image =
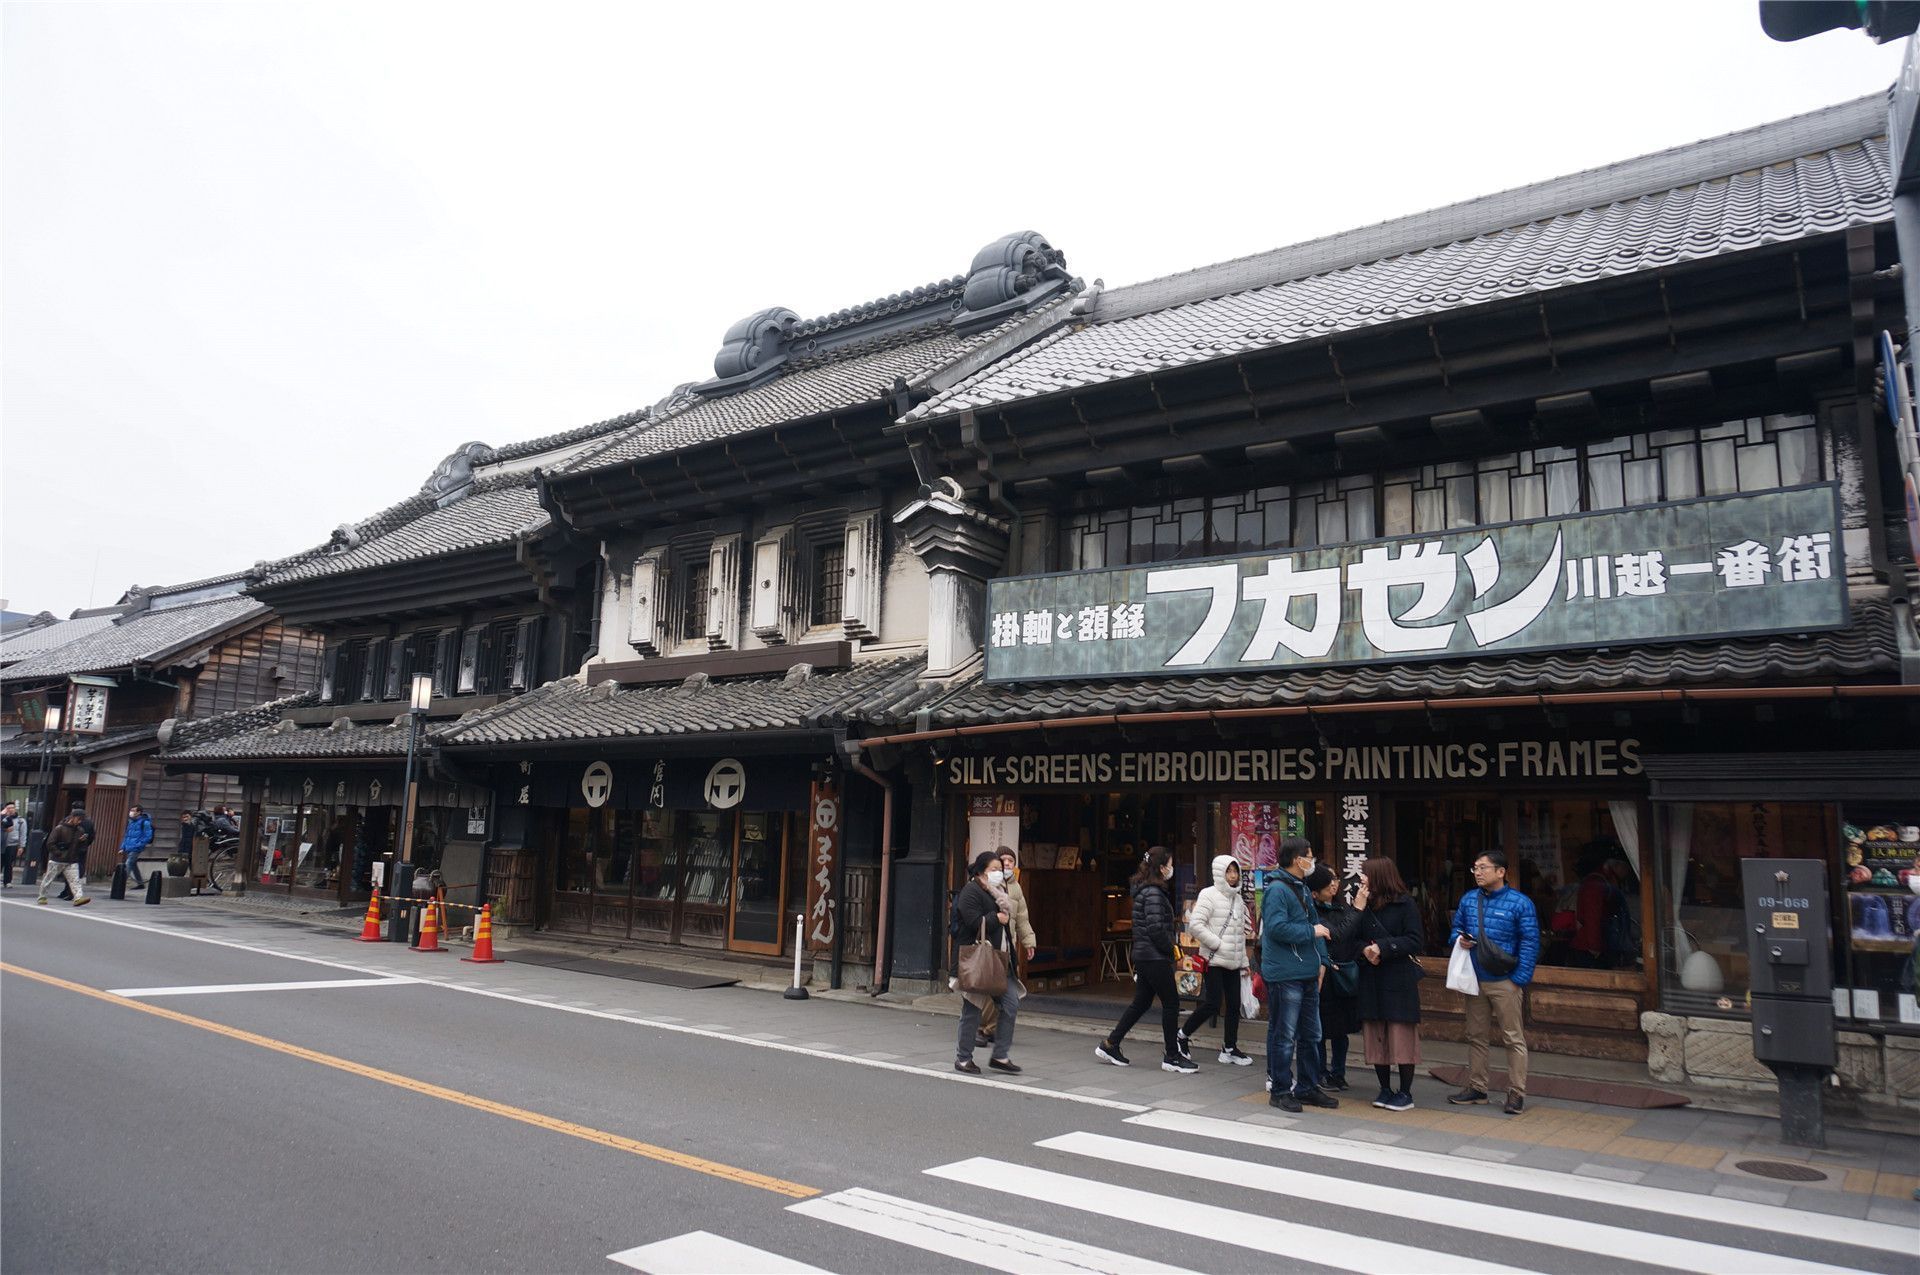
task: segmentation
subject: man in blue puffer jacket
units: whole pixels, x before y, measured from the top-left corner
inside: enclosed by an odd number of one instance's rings
[[[1306,838],[1292,837],[1282,840],[1278,856],[1280,868],[1263,896],[1261,920],[1261,973],[1267,985],[1269,1018],[1267,1052],[1270,1105],[1290,1113],[1299,1113],[1303,1107],[1337,1108],[1339,1102],[1319,1089],[1321,1042],[1319,987],[1327,959],[1325,942],[1328,932],[1303,881],[1314,867],[1314,852]]]
[[[1465,1032],[1469,1045],[1467,1086],[1447,1100],[1456,1105],[1487,1103],[1489,1085],[1488,1057],[1490,1033],[1496,1020],[1508,1058],[1509,1083],[1504,1111],[1515,1116],[1524,1109],[1527,1051],[1523,1027],[1523,989],[1532,979],[1539,952],[1539,924],[1533,903],[1525,894],[1507,885],[1507,858],[1501,850],[1489,850],[1478,856],[1471,867],[1478,888],[1465,894],[1456,911],[1448,946],[1461,941],[1469,948],[1480,987],[1479,995],[1466,998]]]

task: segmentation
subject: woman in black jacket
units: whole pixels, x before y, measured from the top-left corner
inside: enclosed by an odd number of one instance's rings
[[[1351,1033],[1360,1030],[1359,997],[1359,951],[1368,889],[1363,882],[1351,904],[1345,898],[1340,878],[1325,866],[1316,866],[1305,882],[1314,897],[1321,921],[1329,930],[1327,945],[1330,964],[1320,989],[1319,999],[1322,1034],[1322,1089],[1337,1093],[1347,1091],[1346,1068]]]
[[[1174,976],[1175,940],[1178,924],[1169,887],[1173,872],[1171,851],[1157,846],[1148,850],[1131,882],[1132,902],[1131,954],[1137,991],[1113,1030],[1095,1050],[1096,1056],[1117,1066],[1130,1066],[1119,1045],[1156,997],[1160,1000],[1164,1046],[1162,1070],[1183,1073],[1197,1072],[1197,1066],[1178,1049],[1179,999]]]
[[[1017,1075],[1023,1070],[1011,1061],[1009,1053],[1020,996],[1020,984],[1011,971],[1011,953],[1007,929],[1008,917],[991,890],[990,874],[997,875],[1002,871],[998,857],[991,851],[981,851],[970,864],[971,881],[955,896],[950,928],[958,948],[985,940],[1008,964],[1009,972],[1004,991],[992,1001],[983,993],[961,990],[963,1003],[960,1015],[955,1070],[968,1075],[981,1074],[973,1056],[984,1005],[995,1002],[1000,1010],[994,1033],[989,1066],[992,1070]]]
[[[1411,1086],[1414,1073],[1421,1060],[1418,1031],[1421,1016],[1418,983],[1423,974],[1417,959],[1425,944],[1418,906],[1411,898],[1393,861],[1376,857],[1363,864],[1367,895],[1360,932],[1361,949],[1359,1009],[1366,1060],[1374,1066],[1381,1087],[1373,1106],[1395,1112],[1412,1109]],[[1398,1067],[1398,1090],[1392,1087],[1392,1072]]]

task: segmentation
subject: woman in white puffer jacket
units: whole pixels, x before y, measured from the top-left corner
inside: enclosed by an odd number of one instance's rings
[[[1219,1013],[1222,1023],[1224,1039],[1218,1062],[1250,1066],[1251,1058],[1236,1047],[1241,1007],[1240,972],[1248,967],[1247,944],[1250,927],[1249,911],[1240,890],[1240,867],[1231,855],[1221,855],[1212,859],[1212,885],[1201,891],[1191,909],[1187,927],[1208,963],[1201,1001],[1177,1036],[1181,1050],[1190,1056],[1190,1037]]]

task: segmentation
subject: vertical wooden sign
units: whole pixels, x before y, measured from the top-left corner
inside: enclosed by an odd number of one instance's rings
[[[831,952],[837,922],[836,873],[841,841],[842,805],[836,786],[830,782],[820,781],[812,784],[807,856],[807,918],[805,928],[808,949],[816,955]]]

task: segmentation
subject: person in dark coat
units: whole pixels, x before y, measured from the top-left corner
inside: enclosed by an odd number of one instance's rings
[[[1372,858],[1363,865],[1365,901],[1361,908],[1359,1011],[1366,1061],[1374,1066],[1381,1090],[1372,1105],[1392,1112],[1412,1109],[1411,1084],[1421,1058],[1418,1027],[1421,1017],[1418,983],[1423,974],[1417,958],[1424,949],[1424,934],[1419,911],[1392,859]],[[1398,1068],[1398,1088],[1392,1084],[1394,1068]]]
[[[78,856],[73,862],[77,863],[79,876],[84,879],[88,853],[96,835],[95,825],[81,803],[75,802],[71,805],[67,822],[76,829]],[[63,901],[72,900],[78,905],[76,894],[69,879],[60,896]],[[84,898],[84,891],[79,895]]]
[[[1135,971],[1136,990],[1132,1000],[1114,1028],[1095,1050],[1096,1056],[1116,1066],[1130,1066],[1119,1045],[1156,998],[1160,1001],[1163,1038],[1162,1070],[1190,1074],[1198,1071],[1197,1065],[1179,1051],[1179,997],[1174,977],[1175,943],[1178,922],[1170,890],[1173,868],[1171,851],[1157,845],[1148,850],[1131,882],[1132,902],[1131,956]]]
[[[1305,881],[1314,897],[1322,923],[1328,927],[1329,970],[1319,993],[1323,1057],[1321,1088],[1333,1092],[1347,1091],[1346,1066],[1351,1034],[1360,1030],[1358,991],[1360,935],[1366,896],[1364,883],[1353,904],[1346,900],[1340,879],[1326,866],[1317,866]]]
[[[985,941],[1001,954],[1009,969],[1005,989],[997,999],[999,1015],[995,1025],[989,1067],[1002,1073],[1019,1074],[1022,1069],[1011,1061],[1009,1054],[1020,997],[1020,982],[1013,976],[1009,918],[993,892],[991,876],[1002,874],[999,858],[992,851],[981,851],[970,864],[970,881],[955,897],[949,926],[957,947]],[[955,1070],[968,1075],[980,1075],[980,1069],[973,1058],[983,1007],[990,999],[983,993],[960,989],[963,1001],[958,1030]]]

